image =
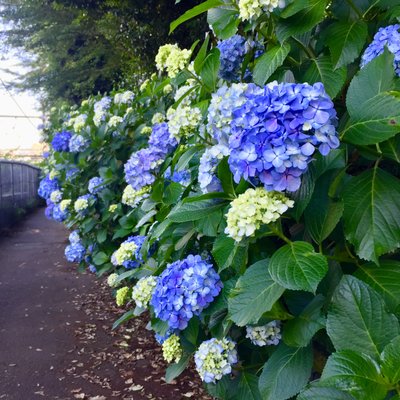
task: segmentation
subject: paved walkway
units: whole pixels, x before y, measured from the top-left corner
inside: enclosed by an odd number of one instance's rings
[[[132,320],[130,324],[117,332],[111,332],[111,324],[122,312],[115,307],[109,290],[92,275],[75,273],[75,266],[66,263],[63,254],[67,241],[67,233],[62,225],[46,219],[40,209],[32,214],[7,237],[0,238],[0,399],[11,400],[51,399],[89,399],[93,400],[122,399],[183,399],[187,398],[208,399],[200,389],[201,385],[193,371],[186,373],[174,385],[166,385],[163,379],[165,368],[160,352],[151,335],[144,328],[147,321],[140,319]]]

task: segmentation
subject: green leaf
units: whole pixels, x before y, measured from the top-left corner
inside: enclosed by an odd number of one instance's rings
[[[286,6],[283,10],[280,15],[283,18],[287,18],[292,16],[304,9],[309,5],[309,1],[307,0],[296,0]]]
[[[303,347],[308,345],[315,333],[324,328],[325,326],[325,319],[322,314],[321,310],[326,299],[321,295],[317,295],[302,312],[299,316],[286,322],[283,334],[283,339],[286,344],[293,347]]]
[[[330,49],[331,53],[332,62],[335,69],[348,65],[356,59],[359,55],[364,46],[367,36],[367,24],[363,21],[358,19],[353,21],[340,21],[333,24],[328,28],[327,37],[327,43]]]
[[[281,66],[286,58],[290,51],[290,44],[285,43],[280,46],[276,46],[270,49],[260,57],[257,60],[254,68],[253,75],[253,82],[260,86],[263,86],[274,72],[275,72],[277,68]]]
[[[206,58],[201,69],[200,74],[203,82],[208,89],[212,91],[215,91],[217,79],[218,79],[218,74],[220,66],[220,53],[218,49],[214,47]]]
[[[114,330],[119,326],[129,320],[135,317],[134,310],[130,310],[126,312],[119,318],[113,323],[112,330]]]
[[[378,365],[373,359],[360,351],[344,350],[333,354],[329,358],[322,374],[320,382],[325,385],[329,385],[347,392],[352,395],[355,399],[364,400],[381,400],[385,398],[387,391],[384,380],[380,374],[380,370]]]
[[[263,400],[285,400],[295,395],[300,392],[310,378],[313,360],[313,355],[310,347],[295,348],[280,344],[279,346],[265,364],[261,375],[259,379],[259,388]]]
[[[166,188],[164,193],[163,200],[164,204],[169,205],[176,204],[182,194],[184,190],[184,187],[178,183],[174,182],[170,182]]]
[[[319,283],[328,271],[328,264],[325,256],[319,253],[315,253],[312,245],[306,242],[296,241],[288,244],[282,247],[275,252],[271,258],[269,269],[272,279],[280,285],[288,289],[309,291],[315,293],[317,287]]]
[[[258,388],[258,376],[247,372],[243,372],[240,377],[236,393],[232,400],[262,400],[262,398]]]
[[[105,263],[109,260],[109,258],[106,253],[102,252],[97,252],[93,257],[93,261],[96,266],[99,266]]]
[[[313,194],[315,186],[315,178],[313,170],[310,167],[307,172],[303,175],[302,180],[301,186],[297,191],[293,193],[292,198],[295,204],[292,212],[294,216],[294,218],[298,221],[309,203]]]
[[[225,6],[224,7],[214,8],[208,10],[207,21],[212,27],[215,34],[219,39],[227,39],[235,34],[237,31],[240,21],[238,17],[238,12],[236,8],[231,9]]]
[[[372,99],[380,93],[389,92],[395,88],[395,75],[393,67],[393,55],[386,51],[383,54],[377,57],[367,64],[352,80],[347,92],[346,103],[348,111],[351,117],[357,119],[359,115],[363,114],[364,105],[368,100]]]
[[[222,202],[217,199],[208,199],[199,201],[182,204],[178,204],[174,209],[173,208],[167,218],[173,222],[177,222],[179,223],[191,221],[199,220],[205,217],[211,213],[218,210],[222,209],[226,204],[226,202]]]
[[[215,241],[212,250],[212,254],[218,266],[218,273],[232,266],[235,271],[240,271],[245,264],[247,257],[248,244],[237,243],[231,238],[223,235],[219,235]]]
[[[310,60],[311,64],[304,76],[304,80],[311,84],[318,82],[322,82],[328,95],[333,98],[339,93],[343,86],[345,82],[346,78],[346,68],[344,67],[335,70],[332,65],[331,60],[329,56],[321,56],[321,57],[312,59]]]
[[[208,0],[198,5],[187,11],[181,16],[170,24],[170,30],[169,34],[171,34],[178,26],[187,21],[203,13],[212,8],[217,7],[223,5],[223,2],[220,0]]]
[[[194,60],[194,69],[197,74],[199,74],[202,66],[207,54],[207,52],[210,36],[208,33],[195,59]]]
[[[388,159],[395,161],[400,164],[400,135],[398,135],[380,144],[379,146],[383,156]]]
[[[400,208],[399,195],[400,197],[400,180],[394,177],[390,174],[378,168],[374,168],[365,172],[358,176],[352,177],[343,194],[344,202],[344,213],[343,215],[346,239],[353,244],[359,257],[367,260],[371,260],[378,264],[378,257],[384,254],[392,251],[400,247]]]
[[[247,269],[244,275],[240,277],[234,289],[232,290],[228,299],[229,318],[239,326],[244,326],[248,324],[256,324],[264,312],[271,310],[274,303],[280,298],[285,289],[273,281],[270,276],[268,270],[268,260],[264,259],[254,264]]]
[[[311,166],[313,169],[316,180],[318,178],[326,172],[330,170],[341,169],[345,167],[346,165],[345,153],[344,149],[335,149],[330,151],[328,155],[323,156],[319,154],[316,154],[315,160]]]
[[[186,233],[175,245],[174,249],[177,251],[181,250],[182,248],[186,246],[186,245],[192,237],[196,232],[196,230],[194,229],[192,229]]]
[[[301,11],[290,17],[279,21],[277,25],[276,32],[279,41],[282,43],[291,36],[297,35],[306,32],[310,30],[321,21],[323,20],[327,4],[327,0],[307,0],[305,6],[301,5]]]
[[[184,371],[188,364],[190,359],[190,354],[185,353],[181,358],[178,363],[171,364],[171,365],[167,367],[165,377],[166,383],[170,383]]]
[[[102,229],[98,231],[96,235],[97,241],[99,243],[104,243],[106,241],[107,237],[107,231],[106,229]]]
[[[236,197],[235,190],[233,184],[233,176],[230,170],[227,157],[224,157],[220,162],[218,166],[218,178],[220,179],[222,187],[225,193],[231,197],[231,198],[235,198]]]
[[[358,270],[356,271],[355,276],[366,283],[378,292],[384,299],[388,308],[393,313],[400,304],[400,262],[393,260],[382,260],[379,266],[371,263],[360,266]]]
[[[297,398],[297,400],[354,400],[354,398],[349,394],[334,388],[314,386],[310,387],[301,393]]]
[[[334,293],[328,314],[327,322],[326,326],[328,334],[337,351],[348,349],[379,357],[380,353],[383,349],[393,338],[399,334],[399,323],[395,316],[387,312],[383,300],[376,292],[363,282],[350,275],[344,275]]]
[[[382,374],[393,384],[397,384],[400,380],[400,336],[398,336],[390,342],[384,349],[381,355],[381,364]]]

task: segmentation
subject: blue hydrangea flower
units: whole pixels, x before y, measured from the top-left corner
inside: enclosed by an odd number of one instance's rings
[[[176,332],[176,330],[172,329],[168,329],[164,335],[163,335],[156,333],[155,336],[155,340],[156,340],[158,344],[162,345],[170,336]]]
[[[46,218],[50,220],[53,219],[53,212],[55,205],[50,199],[47,199],[46,201],[47,207],[45,209],[45,214]]]
[[[110,97],[105,96],[105,97],[94,103],[94,111],[97,115],[97,113],[101,113],[107,111],[110,107],[112,101]]]
[[[46,151],[42,153],[42,155],[44,159],[46,159],[50,156],[50,152]]]
[[[69,150],[69,142],[71,138],[72,134],[70,132],[66,131],[62,131],[55,134],[51,143],[52,146],[55,151],[62,152],[68,152]]]
[[[78,175],[79,171],[79,169],[77,168],[69,168],[66,172],[66,178],[69,182],[70,181]]]
[[[229,81],[235,81],[239,80],[240,76],[240,68],[247,50],[246,47],[246,41],[241,35],[235,35],[227,39],[218,42],[217,47],[220,51],[220,65],[219,76],[223,79]]]
[[[44,199],[49,199],[52,192],[60,189],[58,178],[50,179],[49,175],[46,175],[40,182],[38,190],[38,195]]]
[[[380,55],[384,52],[385,46],[394,56],[394,68],[397,75],[400,76],[400,31],[399,33],[400,25],[398,24],[394,25],[389,25],[389,26],[380,28],[374,37],[372,42],[367,48],[362,56],[361,61],[361,67],[363,67],[376,57]]]
[[[88,267],[88,268],[91,273],[95,273],[97,272],[97,268],[92,264],[91,263]]]
[[[147,236],[144,236],[137,235],[128,237],[124,242],[122,242],[118,250],[113,253],[111,260],[114,265],[121,265],[127,269],[133,269],[138,267],[144,262],[143,257],[141,253],[141,249],[144,242]],[[132,251],[132,246],[125,246],[129,243],[132,243],[136,246],[133,246],[134,250]]]
[[[66,219],[68,215],[68,211],[66,210],[62,211],[60,207],[60,204],[55,204],[54,206],[52,215],[54,220],[58,222],[62,222]]]
[[[171,135],[168,129],[168,124],[164,122],[163,123],[155,124],[152,128],[152,132],[149,138],[148,142],[149,146],[153,148],[158,150],[165,155],[169,153],[174,150],[178,143],[177,142],[176,138]]]
[[[71,244],[66,247],[65,252],[66,259],[70,262],[73,262],[78,263],[82,261],[84,257],[86,250],[84,246],[79,242],[77,243]]]
[[[71,138],[69,142],[69,146],[70,152],[82,152],[87,149],[90,143],[90,142],[81,135],[77,134],[74,134]]]
[[[171,169],[172,168],[168,167],[164,175],[165,179],[174,182],[178,183],[185,187],[186,187],[190,184],[191,180],[191,174],[189,170],[175,171],[171,176]]]
[[[88,185],[88,191],[92,194],[96,194],[103,190],[106,186],[104,183],[104,180],[100,177],[94,177],[90,179]]]
[[[158,278],[157,284],[151,301],[156,317],[164,321],[167,321],[170,328],[182,330],[186,328],[190,319],[195,315],[199,315],[214,299],[220,292],[223,285],[218,274],[214,269],[212,265],[203,260],[199,255],[190,255],[186,258],[175,262],[169,265]]]
[[[262,183],[267,190],[286,191],[295,191],[300,187],[301,176],[306,170],[316,149],[323,155],[327,155],[330,150],[340,145],[336,130],[337,118],[333,103],[325,91],[322,83],[308,84],[278,83],[272,83],[262,88],[250,84],[246,94],[246,102],[240,107],[233,111],[232,133],[229,139],[230,154],[229,163],[235,182],[239,182],[243,178],[255,185]]]
[[[69,240],[71,244],[75,244],[79,242],[80,242],[80,238],[79,233],[77,230],[75,230],[71,232],[69,236]]]

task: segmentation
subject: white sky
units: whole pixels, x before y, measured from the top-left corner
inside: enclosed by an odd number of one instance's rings
[[[3,118],[2,115],[24,116],[24,113],[29,116],[41,116],[38,107],[38,102],[33,94],[12,91],[12,97],[5,89],[0,80],[0,150],[9,149],[28,149],[40,141],[40,131],[36,128],[42,121],[38,118],[30,118],[30,120],[23,118],[15,118],[11,117]],[[24,71],[15,57],[10,57],[7,61],[3,56],[0,60],[0,78],[6,83],[12,81],[13,76],[2,71],[3,68],[19,72]],[[22,112],[12,98],[13,97],[22,109]]]

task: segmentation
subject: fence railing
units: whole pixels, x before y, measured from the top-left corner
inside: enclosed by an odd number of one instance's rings
[[[35,202],[38,198],[37,192],[39,180],[40,169],[34,166],[22,162],[7,160],[0,160],[0,210],[23,208]]]

